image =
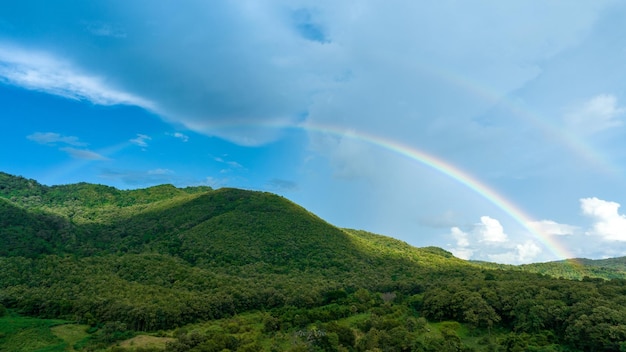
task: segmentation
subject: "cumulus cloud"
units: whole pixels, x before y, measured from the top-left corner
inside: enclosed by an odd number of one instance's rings
[[[72,136],[64,136],[58,133],[48,132],[43,133],[41,132],[37,132],[25,137],[28,139],[36,142],[42,144],[51,145],[55,145],[56,143],[60,143],[75,146],[86,146],[87,144],[80,141],[78,137]]]
[[[538,230],[538,232],[544,234],[561,236],[564,235],[572,235],[579,232],[580,228],[576,226],[565,224],[558,223],[554,221],[550,220],[543,220],[539,221],[533,222],[529,225]]]
[[[91,160],[108,160],[108,158],[100,154],[90,150],[82,149],[78,149],[70,147],[59,148],[60,150],[65,152],[74,158],[78,159]]]
[[[488,258],[492,261],[500,263],[513,263],[517,264],[522,263],[528,263],[535,259],[538,255],[542,253],[542,249],[536,244],[529,240],[523,243],[515,245],[513,250],[503,253],[493,254],[489,254]]]
[[[144,148],[148,147],[148,145],[147,141],[153,139],[149,136],[144,134],[137,134],[137,137],[129,140],[132,143],[136,145]]]
[[[618,106],[617,99],[614,95],[608,94],[603,94],[592,97],[576,109],[565,115],[565,122],[569,125],[571,129],[583,134],[595,133],[604,130],[621,126],[624,122],[620,119],[626,111],[626,109]]]
[[[459,258],[469,260],[474,252],[471,248],[467,248],[470,246],[469,235],[468,233],[464,232],[458,227],[451,227],[451,236],[455,239],[456,243],[456,247],[450,249],[453,254]]]
[[[450,231],[450,235],[455,241],[455,245],[448,249],[456,256],[463,259],[470,259],[494,261],[501,263],[517,264],[533,262],[543,251],[533,240],[528,239],[520,241],[520,239],[511,240],[505,232],[501,223],[496,219],[486,216],[482,216],[479,223],[474,224],[470,229],[464,231],[458,227],[452,227]]]
[[[480,237],[480,241],[488,244],[493,243],[502,243],[507,241],[508,237],[504,232],[503,226],[501,225],[499,221],[488,216],[483,216],[480,218],[481,222],[475,226],[475,231]]]
[[[583,215],[591,218],[593,222],[592,227],[588,230],[587,234],[609,241],[613,241],[626,242],[626,216],[619,213],[620,204],[615,202],[607,201],[593,197],[591,198],[584,198],[580,199],[580,204]]]
[[[469,244],[468,234],[464,232],[457,227],[453,227],[452,229],[451,227],[451,234],[456,241],[456,245],[460,247],[468,247],[470,243]]]

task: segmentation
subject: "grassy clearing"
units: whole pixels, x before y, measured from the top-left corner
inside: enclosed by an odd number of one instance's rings
[[[150,348],[155,349],[165,349],[166,342],[173,341],[176,339],[165,337],[159,337],[147,335],[139,335],[124,341],[119,344],[119,347],[125,348],[130,350],[140,348],[146,349]]]
[[[68,324],[54,326],[50,329],[54,335],[63,340],[68,344],[68,351],[75,351],[74,346],[78,343],[88,338],[89,334],[86,332],[89,327],[88,325]]]
[[[60,352],[67,351],[69,346],[67,342],[57,336],[52,332],[51,328],[65,322],[61,320],[40,319],[16,316],[17,315],[8,315],[0,318],[0,351],[25,352]]]

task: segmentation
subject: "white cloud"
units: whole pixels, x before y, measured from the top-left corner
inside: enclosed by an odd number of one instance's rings
[[[456,241],[456,245],[459,247],[468,247],[469,243],[468,234],[464,232],[457,227],[453,227],[451,230],[451,234]]]
[[[78,137],[72,136],[65,136],[57,133],[49,132],[43,133],[37,132],[25,137],[28,139],[47,146],[56,146],[57,144],[70,145],[59,148],[59,150],[64,152],[77,159],[92,160],[109,160],[108,158],[100,154],[90,150],[74,148],[75,147],[83,147],[87,145],[87,143],[81,142]]]
[[[587,234],[599,237],[608,241],[618,241],[622,242],[626,241],[626,216],[619,213],[620,204],[615,202],[607,201],[593,197],[591,198],[584,198],[580,199],[581,209],[584,215],[590,217],[593,221],[593,225]]]
[[[52,145],[56,143],[61,143],[70,145],[75,146],[86,146],[87,144],[79,141],[79,138],[74,136],[64,136],[58,133],[48,132],[44,133],[40,132],[36,132],[26,137],[28,139],[36,142],[41,144]]]
[[[0,76],[11,84],[99,104],[132,104],[157,112],[166,120],[208,135],[217,135],[241,144],[259,145],[280,137],[275,130],[257,126],[294,124],[317,103],[340,111],[328,117],[335,122],[338,117],[376,130],[378,122],[386,129],[400,128],[401,132],[427,130],[428,124],[409,121],[415,117],[434,119],[454,111],[475,112],[475,94],[455,87],[456,76],[480,87],[498,87],[502,96],[538,73],[535,63],[573,45],[593,23],[604,2],[576,6],[560,1],[538,4],[520,1],[494,7],[490,2],[466,3],[462,1],[423,3],[404,0],[392,6],[373,1],[362,1],[357,4],[327,1],[311,3],[275,2],[211,2],[192,0],[183,9],[172,2],[154,6],[146,0],[123,4],[92,2],[74,6],[75,11],[37,19],[19,7],[5,10],[5,19],[29,32],[32,41],[53,49],[46,53],[5,45],[0,48]],[[444,97],[464,95],[453,105]],[[85,13],[98,13],[97,19],[85,21]],[[321,95],[333,97],[332,101],[315,99]],[[75,33],[76,23],[83,25],[82,33]],[[168,15],[177,12],[175,19]]]
[[[183,142],[187,142],[189,139],[189,137],[188,136],[184,134],[179,132],[175,132],[173,135],[174,137],[179,139],[183,141]]]
[[[153,139],[149,136],[144,134],[137,134],[137,138],[132,139],[128,140],[132,143],[141,147],[148,147],[148,145],[147,141]]]
[[[456,247],[449,250],[457,257],[463,259],[468,260],[473,256],[474,250],[468,247],[470,246],[469,235],[468,233],[464,232],[458,227],[451,227],[451,236],[455,239],[456,243]]]
[[[517,261],[521,263],[529,262],[536,258],[540,254],[542,253],[542,249],[538,245],[531,241],[526,241],[525,243],[516,245]]]
[[[479,242],[484,242],[490,244],[498,243],[502,243],[507,241],[508,237],[504,232],[503,226],[501,225],[499,221],[488,216],[483,216],[480,218],[481,222],[475,225],[475,232],[481,237]]]
[[[466,260],[470,260],[474,254],[475,250],[468,248],[464,248],[460,247],[462,248],[451,248],[450,250],[455,257]]]
[[[617,99],[614,95],[606,94],[602,94],[593,97],[585,102],[575,110],[565,115],[565,122],[570,128],[579,133],[586,134],[595,133],[604,130],[621,126],[624,122],[620,119],[626,111],[626,109],[618,106]]]
[[[73,147],[65,147],[59,149],[69,154],[71,156],[77,159],[94,160],[110,160],[106,157],[102,155],[90,150],[71,148]]]
[[[515,245],[514,250],[503,253],[493,254],[489,254],[488,257],[491,261],[502,263],[519,264],[532,262],[536,257],[542,253],[542,249],[532,241],[529,240],[523,243]]]
[[[473,225],[468,231],[464,231],[457,227],[452,227],[450,235],[455,241],[454,247],[448,249],[456,256],[463,259],[486,260],[501,263],[515,264],[528,263],[536,259],[543,252],[541,247],[531,239],[520,237],[511,240],[505,232],[502,225],[498,220],[487,216],[481,216],[481,222]]]
[[[579,227],[571,225],[558,223],[554,221],[550,220],[542,220],[534,222],[530,224],[533,228],[537,229],[539,233],[551,235],[572,235],[580,231]]]
[[[243,165],[235,161],[225,160],[224,158],[220,157],[212,156],[213,160],[219,163],[225,164],[231,168],[227,170],[221,170],[222,174],[228,172],[233,169],[244,169]]]
[[[104,78],[91,74],[83,73],[72,64],[61,60],[49,54],[0,44],[0,82],[18,86],[28,89],[34,90],[78,100],[85,100],[95,104],[106,105],[124,104],[129,105],[135,105],[150,110],[155,110],[155,105],[149,101],[127,92],[112,87]]]

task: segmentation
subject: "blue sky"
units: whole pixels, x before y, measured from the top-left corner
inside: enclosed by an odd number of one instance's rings
[[[389,4],[376,1],[173,1],[40,1],[0,2],[0,114],[4,126],[0,152],[0,170],[38,180],[49,185],[86,181],[128,189],[165,183],[253,189],[279,193],[338,226],[362,229],[388,235],[417,246],[438,245],[463,258],[511,263],[526,263],[572,257],[600,258],[626,255],[626,186],[626,46],[625,3],[617,1],[471,1],[397,1]],[[426,155],[461,172],[456,175],[412,155]],[[394,145],[416,154],[403,155]]]

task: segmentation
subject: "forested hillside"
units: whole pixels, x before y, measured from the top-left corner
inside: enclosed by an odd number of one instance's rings
[[[168,184],[141,190],[124,191],[105,186],[86,184],[47,187],[28,179],[0,173],[0,317],[0,350],[33,350],[24,342],[29,331],[55,332],[41,345],[53,351],[118,349],[125,350],[212,351],[230,350],[357,351],[619,351],[626,348],[626,281],[598,279],[568,280],[502,267],[490,268],[458,259],[438,247],[416,248],[397,240],[361,231],[336,228],[285,198],[269,193],[230,189],[191,188],[179,189]],[[162,342],[154,347],[119,342],[139,334]],[[81,324],[82,334],[68,334],[69,323]]]
[[[477,261],[472,263],[484,268],[492,269],[522,271],[548,275],[557,278],[561,278],[577,280],[588,278],[617,279],[626,279],[626,257],[618,257],[598,260],[594,260],[581,258],[574,258],[557,261],[542,263],[523,264],[518,266]]]

